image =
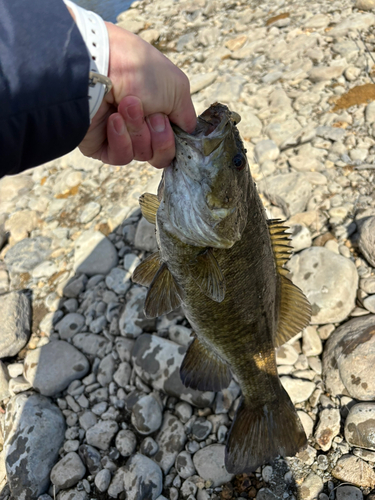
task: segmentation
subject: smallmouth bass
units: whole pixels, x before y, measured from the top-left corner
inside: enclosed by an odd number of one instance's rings
[[[155,225],[159,251],[146,258],[133,273],[133,281],[149,287],[145,303],[145,316],[153,317],[168,313],[181,305],[195,333],[179,372],[185,386],[204,391],[220,391],[228,386],[234,373],[242,390],[242,399],[232,423],[226,445],[225,465],[228,471],[236,474],[250,472],[279,455],[293,456],[308,442],[293,404],[278,378],[274,349],[303,329],[310,321],[311,309],[306,297],[287,277],[288,272],[284,267],[292,251],[282,221],[266,219],[265,212],[250,173],[245,151],[236,125],[241,118],[222,104],[215,103],[199,117],[195,131],[190,135],[175,127],[176,157],[164,171],[157,195],[145,194],[140,199],[142,214]]]

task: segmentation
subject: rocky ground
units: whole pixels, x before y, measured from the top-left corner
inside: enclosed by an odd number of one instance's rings
[[[184,389],[177,373],[192,330],[180,311],[155,320],[144,319],[142,311],[146,290],[130,282],[131,273],[143,257],[156,248],[153,227],[141,217],[137,199],[145,191],[155,192],[160,174],[146,164],[135,162],[125,167],[111,167],[83,157],[77,152],[17,176],[0,179],[0,384],[2,443],[0,458],[1,499],[80,500],[115,498],[133,500],[229,500],[233,498],[346,500],[375,499],[375,334],[375,196],[375,87],[372,76],[375,51],[375,4],[374,0],[293,2],[281,0],[270,2],[199,0],[143,0],[119,17],[119,22],[159,48],[189,75],[194,102],[199,113],[216,100],[225,103],[243,116],[239,128],[246,143],[251,169],[270,217],[288,219],[296,252],[288,265],[295,283],[305,291],[313,308],[312,325],[277,351],[277,362],[282,383],[293,400],[309,438],[309,447],[294,458],[279,459],[258,469],[254,474],[234,477],[223,469],[224,442],[241,394],[235,381],[222,394]]]

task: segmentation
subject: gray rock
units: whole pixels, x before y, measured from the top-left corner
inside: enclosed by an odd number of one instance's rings
[[[56,498],[58,500],[88,500],[88,496],[85,490],[70,489],[70,490],[63,491],[59,492]]]
[[[118,431],[118,425],[116,422],[108,420],[109,421],[100,421],[89,429],[86,433],[86,439],[88,444],[97,448],[101,450],[108,450],[108,449],[113,438]]]
[[[112,354],[109,354],[103,358],[100,362],[98,369],[97,377],[97,381],[103,386],[109,385],[112,380],[116,365]]]
[[[153,252],[157,250],[157,246],[155,234],[155,226],[147,221],[143,216],[137,226],[135,237],[134,244],[137,249]]]
[[[128,430],[120,430],[116,437],[115,445],[118,450],[123,457],[127,457],[133,454],[137,444],[137,440],[136,436],[133,431],[126,429]]]
[[[131,375],[132,370],[130,364],[127,362],[121,362],[116,371],[113,375],[113,379],[117,384],[119,386],[123,388],[125,388],[129,383],[129,382]]]
[[[153,458],[153,459],[161,468],[166,475],[169,471],[174,464],[178,453],[181,452],[186,441],[186,434],[183,426],[179,420],[168,412],[165,412],[164,415],[162,427],[156,438],[156,441],[159,447],[158,451]]]
[[[154,318],[146,318],[143,311],[147,290],[145,287],[133,286],[126,296],[126,302],[125,307],[119,319],[119,326],[121,335],[130,338],[137,338],[144,330],[149,331],[155,331],[156,319]]]
[[[168,340],[149,334],[143,334],[137,338],[132,352],[133,364],[135,371],[140,378],[157,390],[161,390],[170,395],[191,403],[195,406],[202,407],[210,406],[214,399],[215,393],[206,391],[202,392],[186,388],[181,381],[179,371],[186,349]]]
[[[91,446],[86,444],[84,444],[79,447],[79,454],[83,462],[88,469],[91,474],[96,474],[102,469],[101,460],[101,456],[98,450]]]
[[[74,278],[68,281],[63,290],[64,296],[67,297],[73,298],[78,297],[79,294],[83,291],[84,291],[88,279],[86,275],[82,274],[82,275],[76,278]]]
[[[57,488],[62,489],[66,489],[71,487],[77,484],[85,475],[86,469],[80,458],[78,454],[74,452],[67,453],[52,469],[50,477],[52,482]]]
[[[15,273],[24,273],[29,272],[35,268],[39,264],[47,259],[51,251],[51,239],[43,236],[38,236],[34,238],[27,238],[20,241],[10,248],[6,254],[4,260],[7,265],[9,271]]]
[[[146,437],[142,442],[140,448],[140,452],[144,455],[149,457],[153,457],[157,452],[159,450],[159,446],[158,445],[154,439],[150,437]]]
[[[255,149],[255,157],[260,165],[261,164],[268,160],[276,160],[280,153],[278,146],[271,140],[261,140],[256,144]]]
[[[339,486],[336,490],[336,500],[363,500],[363,494],[361,490],[360,489],[350,485],[339,485]]]
[[[1,332],[0,339],[0,358],[16,355],[27,343],[30,335],[31,321],[31,311],[29,301],[25,294],[18,292],[11,292],[8,294],[2,295],[0,303]]]
[[[212,486],[215,487],[221,486],[232,479],[234,475],[226,471],[225,466],[225,445],[218,444],[214,444],[205,447],[193,455],[193,462],[199,476],[206,481],[209,480],[213,482]]]
[[[357,400],[368,401],[375,400],[375,383],[373,375],[373,368],[375,361],[375,337],[373,333],[375,330],[375,315],[355,318],[347,322],[335,330],[329,338],[325,346],[323,356],[323,374],[325,381],[327,391],[334,396],[340,395],[349,395]]]
[[[117,338],[116,341],[116,350],[119,356],[120,360],[124,362],[128,362],[131,360],[131,356],[134,345],[134,340],[125,338]]]
[[[73,268],[75,272],[83,273],[89,276],[100,274],[106,275],[111,269],[117,265],[118,260],[117,251],[111,241],[98,231],[89,230],[82,233],[75,242],[74,264]]]
[[[318,498],[319,493],[321,493],[323,489],[323,482],[321,478],[316,474],[310,473],[305,479],[298,489],[299,495],[300,500],[314,500]]]
[[[92,356],[97,356],[101,358],[105,355],[108,343],[108,340],[102,336],[90,333],[79,333],[74,336],[72,340],[75,347],[76,347],[85,354]]]
[[[295,223],[297,224],[290,224],[291,243],[293,248],[294,252],[298,252],[306,248],[309,248],[312,244],[312,239],[311,234],[308,228],[302,224]]]
[[[196,470],[191,457],[191,454],[186,451],[181,451],[178,455],[175,462],[175,467],[179,476],[183,479],[186,479],[192,476],[196,473]]]
[[[79,379],[85,376],[89,369],[89,364],[87,358],[73,346],[64,341],[54,341],[28,352],[25,359],[24,366],[24,378],[36,389],[42,394],[46,396],[53,396],[65,389],[73,380]]]
[[[315,384],[312,382],[306,380],[294,378],[287,376],[281,376],[280,380],[284,388],[287,392],[289,396],[294,404],[305,401],[311,396],[315,388]]]
[[[85,324],[85,319],[83,315],[73,312],[75,313],[70,313],[65,316],[55,325],[55,329],[59,332],[60,337],[63,341],[73,337],[76,333],[80,332]]]
[[[345,422],[345,440],[352,446],[374,450],[375,450],[374,422],[375,418],[375,403],[359,403],[351,407]]]
[[[195,421],[192,426],[191,433],[193,438],[198,441],[202,441],[206,439],[208,437],[212,430],[212,423],[204,418],[202,417],[198,417]]]
[[[310,301],[312,308],[311,324],[323,324],[343,321],[355,306],[356,292],[358,284],[358,274],[355,265],[350,260],[323,247],[311,247],[293,256],[287,264],[291,272],[292,280],[305,294]]]
[[[375,267],[375,217],[368,217],[359,227],[359,236],[358,243],[360,250],[372,267]]]
[[[343,455],[338,461],[335,467],[332,471],[332,475],[343,482],[351,483],[354,485],[366,488],[374,488],[375,484],[375,473],[372,466],[371,466],[359,458],[349,454],[347,455]]]
[[[2,362],[0,360],[0,401],[2,401],[7,398],[11,396],[9,389],[9,378],[10,378],[6,365]]]
[[[172,325],[169,329],[169,339],[174,342],[180,345],[187,347],[189,346],[193,339],[192,334],[192,330],[188,328],[181,325]]]
[[[191,405],[185,402],[180,402],[176,404],[175,409],[175,413],[177,417],[181,420],[181,422],[185,423],[189,420],[192,415],[193,411],[193,409]]]
[[[105,281],[108,288],[112,290],[119,295],[123,295],[127,292],[131,285],[130,276],[131,278],[131,273],[121,268],[114,267],[106,277]]]
[[[9,484],[13,497],[22,500],[28,500],[32,498],[36,498],[47,491],[50,480],[49,475],[52,467],[58,459],[59,450],[64,441],[65,425],[65,420],[60,410],[42,395],[23,393],[12,398],[7,405],[4,426],[4,447],[7,476]]]
[[[280,206],[288,217],[297,213],[304,211],[308,201],[311,196],[311,185],[303,174],[297,173],[291,173],[283,175],[278,175],[266,180],[261,180],[257,185],[260,192],[264,193],[269,200],[276,206]]]
[[[127,463],[124,471],[123,478],[125,489],[127,493],[127,500],[156,500],[162,492],[163,486],[163,476],[159,466],[152,460],[138,453],[130,458]]]
[[[86,431],[97,423],[97,418],[95,414],[88,410],[86,411],[80,415],[79,420],[80,426]]]
[[[101,469],[95,477],[94,481],[96,486],[100,492],[104,492],[108,489],[111,479],[111,472],[107,469]]]
[[[160,428],[162,421],[163,414],[159,404],[152,395],[145,395],[139,399],[132,409],[131,420],[132,423],[138,432],[143,435],[151,434]]]
[[[339,434],[340,430],[340,410],[335,408],[326,408],[321,411],[319,415],[319,423],[315,432],[315,438],[320,447],[324,451],[328,451],[331,447],[333,439]]]

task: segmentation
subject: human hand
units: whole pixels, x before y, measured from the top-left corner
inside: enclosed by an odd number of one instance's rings
[[[86,135],[79,147],[83,154],[101,160],[105,163],[122,165],[134,160],[149,161],[154,167],[161,168],[168,166],[175,154],[174,137],[169,120],[188,132],[192,132],[196,124],[196,116],[190,96],[189,81],[185,74],[155,48],[131,32],[106,22],[109,36],[109,44],[110,50],[108,75],[113,84],[112,90],[107,94],[94,118]]]

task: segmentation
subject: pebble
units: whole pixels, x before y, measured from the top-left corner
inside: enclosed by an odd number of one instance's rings
[[[134,240],[134,244],[138,249],[143,250],[150,252],[154,252],[157,250],[157,246],[155,234],[155,226],[147,221],[146,219],[142,217],[138,224],[136,231]]]
[[[128,430],[120,430],[116,437],[116,447],[122,456],[127,457],[131,456],[135,449],[137,444],[137,440],[136,436],[133,431],[126,429]]]
[[[94,425],[87,430],[86,435],[86,439],[88,444],[101,450],[108,450],[111,442],[114,437],[118,431],[118,424],[113,421],[100,421]]]
[[[373,334],[375,329],[374,316],[369,316],[365,317],[355,318],[337,328],[331,335],[326,343],[323,355],[323,374],[327,391],[333,395],[346,394],[356,399],[366,401],[374,399],[375,388],[372,374],[375,357],[374,351],[375,347],[375,338]]]
[[[315,434],[315,439],[318,444],[323,451],[328,451],[331,447],[333,439],[339,434],[340,430],[340,410],[333,408],[328,408],[322,410],[319,415],[319,423],[316,429]]]
[[[315,500],[322,491],[323,489],[323,482],[320,476],[311,472],[305,479],[298,489],[299,491],[299,498],[302,500]]]
[[[2,296],[0,303],[0,316],[2,320],[2,324],[0,340],[0,358],[10,357],[16,355],[25,346],[29,339],[31,326],[31,310],[29,300],[25,294],[18,292],[12,292]]]
[[[353,486],[347,485],[340,485],[336,490],[336,499],[339,500],[363,500],[363,494],[361,490],[360,489]]]
[[[65,455],[52,469],[51,474],[51,482],[59,489],[66,489],[76,485],[85,475],[86,469],[80,458],[78,454],[74,452],[70,452]]]
[[[225,446],[220,444],[213,444],[203,448],[193,455],[193,462],[199,476],[206,481],[211,481],[213,487],[221,486],[233,478],[233,474],[226,472],[224,461],[225,453]]]
[[[110,272],[112,268],[116,266],[118,261],[118,257],[116,249],[111,241],[98,231],[89,230],[83,232],[75,242],[74,261],[73,268],[75,272],[82,273],[88,276],[93,276],[99,274],[105,275]]]
[[[375,451],[375,445],[374,426],[373,426],[375,411],[375,403],[369,403],[362,403],[356,404],[351,407],[348,415],[345,421],[345,439],[350,445]]]
[[[130,287],[131,283],[130,280],[130,276],[131,276],[129,272],[117,267],[113,267],[109,273],[106,277],[105,281],[108,288],[114,291],[116,294],[121,295],[125,294]]]
[[[48,258],[51,252],[51,239],[43,236],[38,236],[34,238],[26,238],[20,241],[10,248],[6,254],[4,260],[9,271],[15,273],[26,273],[32,271],[35,267]]]
[[[195,474],[196,472],[191,455],[191,454],[186,451],[182,451],[177,455],[175,463],[175,467],[178,474],[182,479],[187,479]]]
[[[79,447],[79,453],[80,457],[87,468],[91,474],[96,474],[102,469],[101,460],[101,456],[98,450],[91,446],[86,444],[84,444]]]
[[[336,478],[344,482],[352,483],[353,485],[365,488],[374,488],[375,484],[375,473],[372,467],[364,461],[359,458],[352,455],[343,455],[338,461],[335,467],[332,471],[332,475]]]
[[[99,214],[101,209],[101,205],[99,203],[95,202],[88,202],[83,208],[79,216],[79,219],[81,223],[85,224],[91,221]]]
[[[358,243],[360,250],[372,267],[375,267],[375,239],[374,235],[375,229],[375,217],[369,217],[360,225],[359,230],[359,236]]]
[[[295,379],[291,377],[287,376],[281,376],[280,380],[284,388],[287,392],[289,396],[294,404],[299,403],[305,401],[310,397],[313,392],[315,388],[315,384],[312,382],[300,379]]]
[[[288,263],[293,282],[300,287],[310,301],[312,308],[311,324],[323,324],[342,321],[347,318],[351,311],[355,307],[356,291],[358,284],[358,274],[355,265],[350,260],[323,247],[311,247],[293,256]]]
[[[318,334],[316,328],[312,326],[309,326],[304,329],[302,336],[302,351],[307,357],[320,355],[322,352],[322,343],[321,339]]]
[[[162,423],[163,414],[159,404],[152,395],[147,395],[140,398],[132,408],[131,421],[138,432],[143,435],[151,434],[158,430]]]
[[[128,291],[125,307],[119,319],[119,327],[121,335],[128,338],[137,338],[142,333],[144,329],[152,331],[155,327],[155,319],[151,319],[145,318],[143,311],[145,299],[148,291],[143,287],[134,286]]]
[[[155,439],[159,447],[159,450],[153,458],[156,463],[160,466],[164,474],[168,474],[169,471],[174,464],[177,456],[182,450],[186,441],[186,436],[184,428],[181,422],[174,416],[168,412],[165,412],[161,429],[160,430]]]
[[[54,341],[28,352],[25,359],[24,366],[24,377],[30,384],[42,394],[46,396],[53,396],[65,389],[72,381],[83,377],[89,372],[89,363],[86,357],[77,349],[65,341]]]
[[[101,493],[105,492],[108,488],[111,480],[111,472],[107,469],[102,469],[102,470],[97,473],[99,474],[96,474],[94,482],[95,482],[95,485]]]
[[[72,338],[76,333],[80,332],[85,324],[85,319],[83,315],[74,312],[68,314],[61,320],[55,325],[55,329],[59,332],[60,340],[66,340]]]
[[[255,149],[255,156],[259,164],[263,164],[266,161],[271,160],[275,160],[278,158],[280,151],[276,144],[271,140],[262,140],[256,144]]]
[[[3,429],[5,461],[9,486],[13,497],[22,500],[27,500],[31,498],[36,498],[47,491],[50,483],[50,471],[58,458],[59,450],[64,441],[65,423],[62,413],[47,397],[33,393],[23,393],[13,397],[7,405]]]

